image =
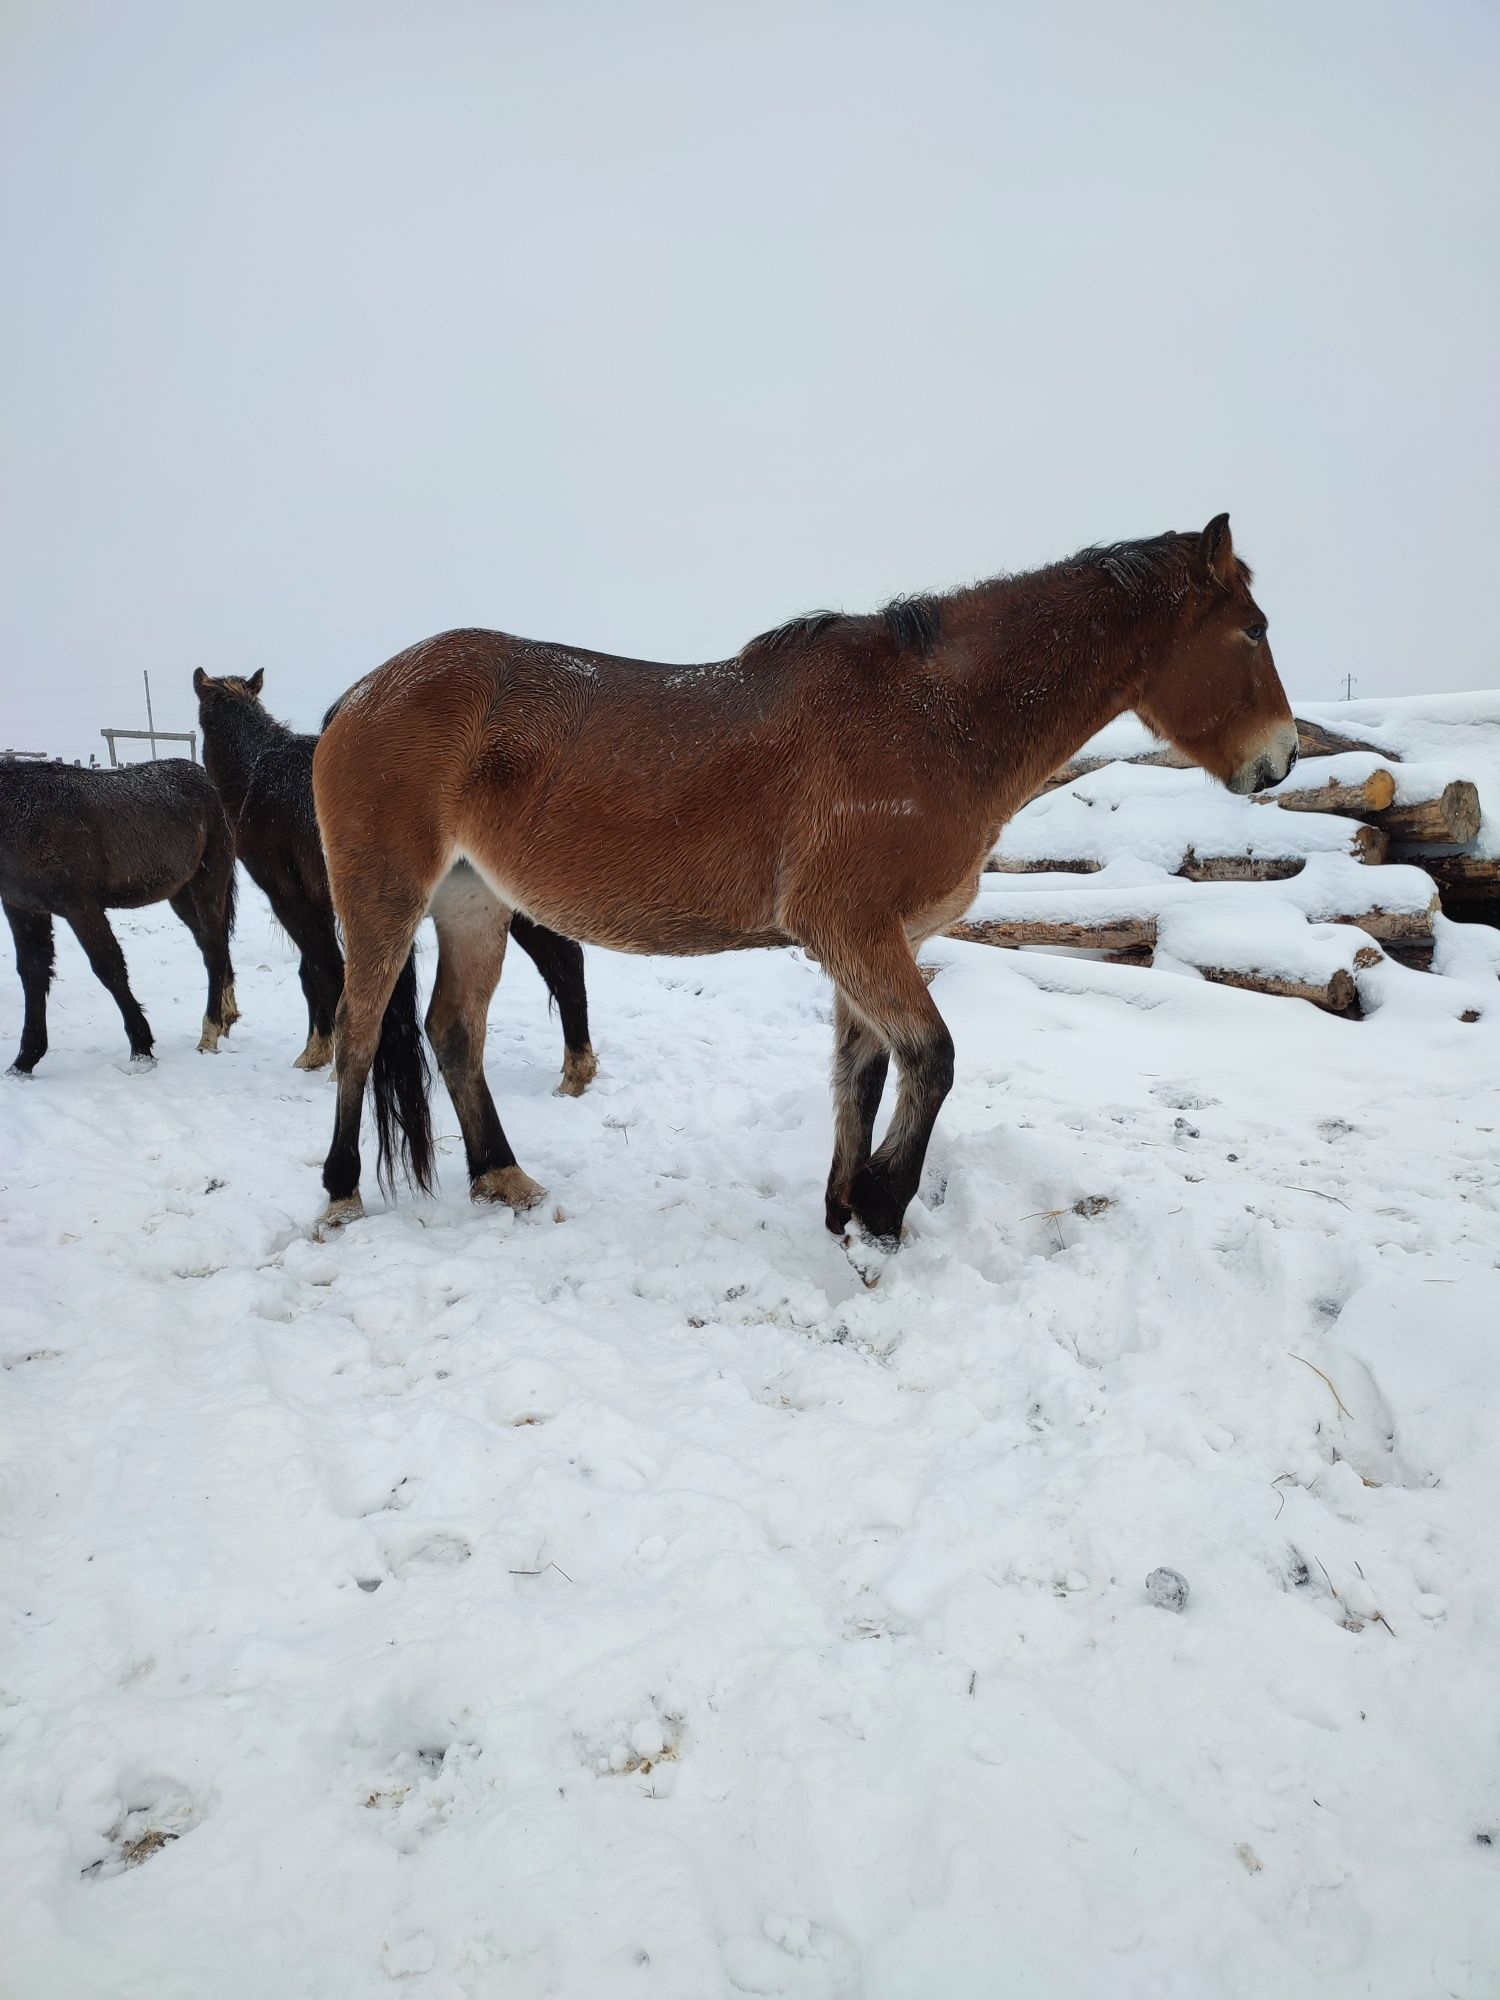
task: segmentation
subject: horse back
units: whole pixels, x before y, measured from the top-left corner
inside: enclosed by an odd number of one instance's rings
[[[24,800],[16,801],[8,772],[0,794],[0,888],[9,902],[59,912],[87,904],[113,908],[138,908],[173,895],[191,879],[216,841],[228,844],[228,830],[218,796],[205,771],[186,759],[168,759],[112,771],[87,771],[71,766],[29,766]]]

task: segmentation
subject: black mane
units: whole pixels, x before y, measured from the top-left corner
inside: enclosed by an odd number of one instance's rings
[[[897,597],[876,614],[899,650],[928,653],[942,631],[940,601],[929,595]],[[777,653],[812,641],[834,628],[867,625],[873,620],[822,608],[793,618],[781,625],[756,636],[744,649]]]
[[[1061,566],[1067,568],[1100,567],[1129,595],[1138,596],[1154,585],[1179,592],[1190,579],[1192,559],[1197,553],[1199,538],[1194,534],[1171,531],[1150,538],[1086,547]],[[1236,557],[1239,577],[1247,590],[1253,579],[1249,566]]]

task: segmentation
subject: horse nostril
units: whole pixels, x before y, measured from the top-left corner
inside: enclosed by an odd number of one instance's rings
[[[1298,761],[1299,753],[1299,747],[1295,740],[1288,751],[1287,772],[1289,773]]]

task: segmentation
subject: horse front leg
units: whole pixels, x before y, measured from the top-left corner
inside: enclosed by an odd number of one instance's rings
[[[154,1062],[152,1033],[145,1015],[130,989],[125,958],[101,905],[63,912],[65,918],[84,950],[95,976],[111,995],[120,1011],[129,1042],[132,1062],[145,1066]]]
[[[867,1235],[886,1248],[899,1243],[904,1215],[918,1188],[934,1123],[954,1080],[954,1042],[918,971],[910,941],[895,922],[864,934],[827,928],[804,939],[831,974],[847,1006],[895,1056],[900,1075],[897,1104],[884,1140],[871,1157],[855,1170],[848,1184],[846,1204]],[[850,1139],[860,1136],[863,1111],[860,1125],[849,1112]],[[839,1209],[836,1201],[828,1217],[831,1224]]]
[[[50,913],[24,910],[6,902],[4,910],[13,934],[17,967],[24,995],[24,1017],[19,1051],[8,1074],[28,1077],[47,1050],[47,996],[54,970],[54,931]]]
[[[854,1177],[870,1158],[874,1126],[889,1068],[889,1050],[870,1026],[849,1006],[842,993],[835,992],[835,1038],[833,1085],[835,1108],[835,1145],[825,1196],[825,1222],[830,1232],[841,1236],[851,1220],[849,1193]]]

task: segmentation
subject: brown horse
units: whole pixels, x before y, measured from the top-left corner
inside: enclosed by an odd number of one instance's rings
[[[1267,645],[1265,624],[1222,514],[1202,531],[1085,550],[1063,563],[858,616],[820,612],[757,638],[730,661],[684,668],[637,662],[470,629],[417,644],[356,684],[317,745],[315,801],[348,958],[335,1042],[339,1081],[334,1140],[324,1168],[329,1224],[358,1213],[360,1107],[373,1061],[383,1176],[396,1144],[417,1184],[431,1186],[431,1137],[419,1077],[411,941],[430,906],[441,952],[427,1026],[463,1129],[474,1198],[530,1207],[543,1192],[516,1164],[482,1074],[483,1034],[512,909],[586,942],[642,953],[690,954],[798,943],[834,981],[836,1140],[825,1205],[828,1228],[842,1233],[852,1216],[879,1242],[897,1241],[953,1071],[953,1043],[915,964],[916,948],[966,909],[1001,826],[1057,766],[1114,716],[1129,709],[1239,794],[1281,780],[1296,757],[1296,730]],[[882,1145],[870,1151],[890,1054],[900,1065],[899,1099]]]

